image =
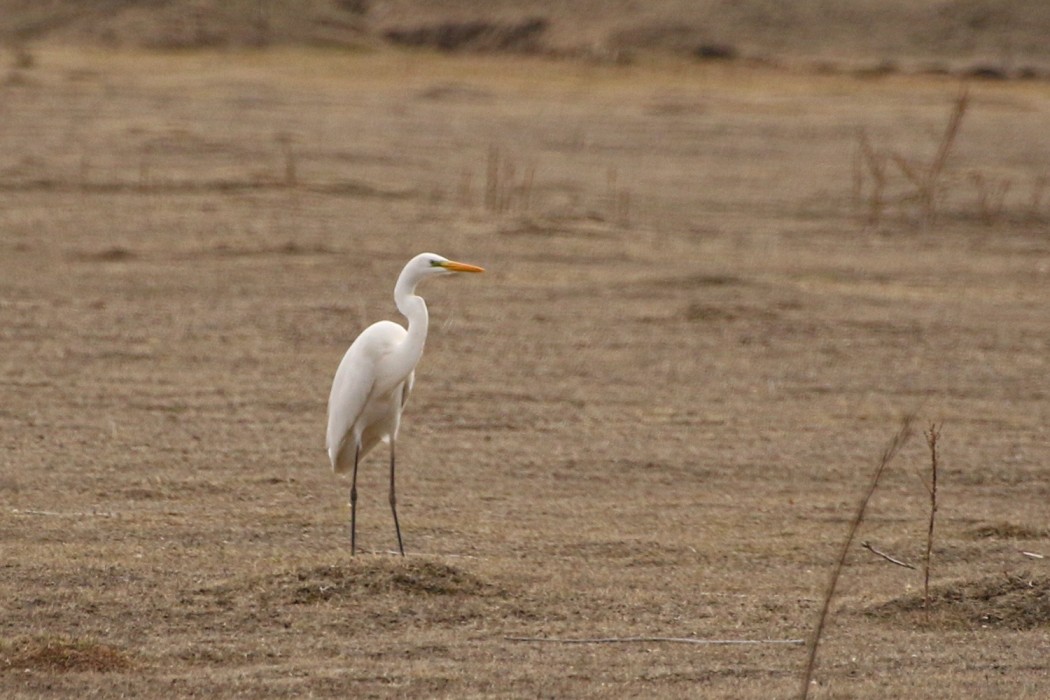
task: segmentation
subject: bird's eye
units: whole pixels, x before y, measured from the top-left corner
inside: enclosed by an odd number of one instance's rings
[[[442,260],[433,259],[429,261],[432,267],[438,267],[442,266]]]

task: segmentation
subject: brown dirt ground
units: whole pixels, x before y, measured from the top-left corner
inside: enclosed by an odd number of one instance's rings
[[[6,76],[0,101],[0,568],[0,695],[7,697],[787,697],[795,693],[805,651],[800,645],[708,646],[655,642],[568,645],[507,639],[649,636],[788,641],[809,635],[835,553],[868,475],[904,412],[942,424],[940,490],[930,623],[915,606],[922,576],[854,548],[821,647],[814,698],[1046,698],[1047,594],[1049,552],[1050,203],[1046,190],[1050,89],[1043,83],[978,83],[938,188],[935,221],[921,223],[905,176],[890,168],[886,208],[869,222],[872,178],[854,167],[862,127],[877,149],[929,162],[959,89],[950,78],[819,75],[744,65],[660,61],[632,66],[378,51],[351,55],[292,49],[260,53],[105,53],[48,47]],[[344,348],[368,321],[394,317],[392,283],[404,260],[425,249],[486,266],[487,275],[429,284],[432,332],[399,443],[401,518],[409,557],[396,557],[380,457],[361,473],[360,557],[349,558],[345,482],[331,474],[322,448],[326,389]],[[927,450],[920,436],[910,442],[877,491],[859,537],[915,563],[925,546]]]

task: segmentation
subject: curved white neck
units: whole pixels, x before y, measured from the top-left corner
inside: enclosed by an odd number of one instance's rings
[[[403,273],[395,287],[394,299],[398,309],[406,318],[408,322],[407,334],[392,357],[396,370],[393,374],[402,379],[412,372],[422,356],[428,331],[429,320],[426,304],[423,298],[415,294],[416,280],[407,279]]]

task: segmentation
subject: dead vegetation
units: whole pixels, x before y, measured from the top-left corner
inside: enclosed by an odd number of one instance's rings
[[[927,231],[942,217],[970,218],[990,227],[1009,219],[1030,223],[1044,221],[1048,213],[1043,211],[1043,198],[1047,180],[1044,174],[1029,176],[1029,195],[1026,204],[1016,203],[1011,211],[1007,198],[1015,182],[1011,177],[987,173],[979,169],[948,169],[949,158],[955,150],[962,122],[970,104],[969,89],[964,86],[956,98],[936,151],[928,161],[907,155],[899,149],[873,146],[866,129],[859,130],[853,164],[853,201],[856,208],[863,212],[862,219],[867,225],[879,225],[890,213]],[[973,187],[974,195],[970,203],[966,204],[962,192],[967,181]]]
[[[29,639],[0,641],[0,673],[27,673],[31,672],[54,673],[106,673],[126,671],[134,666],[132,656],[124,650],[92,639],[68,637],[35,637]]]
[[[930,457],[930,480],[922,480],[929,496],[928,519],[922,567],[923,582],[921,595],[910,594],[866,608],[865,615],[881,621],[912,628],[917,622],[917,613],[921,611],[922,626],[928,630],[976,630],[1000,627],[1015,630],[1037,629],[1050,621],[1050,580],[1026,572],[1013,574],[1005,569],[1000,577],[987,576],[974,580],[955,581],[931,588],[930,583],[934,549],[934,532],[938,509],[938,478],[941,428],[934,422],[924,432]],[[834,566],[815,627],[808,644],[809,654],[803,671],[799,697],[805,700],[813,689],[817,655],[832,601],[854,537],[864,521],[867,509],[890,462],[903,447],[910,434],[911,417],[907,417],[884,453],[852,520],[839,556]],[[972,531],[977,538],[1008,537],[1038,538],[1042,532],[1004,523],[998,526],[982,526]],[[919,568],[872,546],[868,541],[861,546],[887,563],[910,570]],[[1045,558],[1038,553],[1018,550],[1022,556],[1037,560]]]
[[[924,593],[924,607],[928,609],[929,605],[930,576],[933,553],[934,532],[938,507],[938,469],[939,463],[938,442],[940,438],[940,429],[936,423],[931,423],[929,427],[924,433],[930,452],[930,478],[928,482],[924,482],[930,499],[928,527],[923,561]]]
[[[462,569],[437,562],[412,560],[402,565],[380,559],[359,566],[354,563],[325,566],[303,571],[296,571],[284,577],[270,579],[267,585],[279,595],[290,596],[290,603],[307,604],[342,598],[360,598],[364,596],[392,594],[406,596],[474,596],[495,594],[496,588]]]
[[[449,52],[471,51],[482,52],[538,53],[543,49],[542,37],[549,24],[548,19],[533,17],[514,22],[501,23],[481,20],[458,22],[445,21],[430,25],[386,29],[383,36],[393,44],[416,48],[429,48]]]
[[[864,614],[883,623],[909,627],[920,623],[936,630],[970,630],[975,631],[1000,628],[1015,630],[1029,630],[1043,628],[1050,623],[1050,577],[1019,572],[986,576],[975,579],[949,582],[934,586],[930,592],[928,606],[924,595],[910,595],[873,606]]]
[[[903,448],[911,436],[914,416],[904,416],[899,428],[884,450],[873,472],[867,488],[862,496],[852,517],[838,556],[831,570],[815,626],[807,644],[808,655],[803,670],[799,696],[803,700],[809,696],[819,648],[827,621],[831,603],[835,595],[838,583],[857,532],[864,520],[868,506],[886,469]]]
[[[1030,540],[1045,539],[1050,537],[1050,531],[1046,528],[1012,522],[1004,521],[1003,522],[982,524],[973,528],[968,531],[969,536],[977,540],[990,539],[999,539],[1012,540],[1017,539]]]
[[[961,124],[969,103],[968,91],[964,88],[955,100],[949,119],[935,153],[928,162],[922,162],[892,149],[878,150],[872,145],[866,132],[862,130],[858,136],[858,148],[854,163],[854,201],[858,204],[865,202],[866,222],[873,225],[880,223],[888,207],[894,206],[900,211],[907,212],[920,226],[927,228],[935,223],[946,194],[947,186],[944,181],[945,167],[958,135]],[[903,178],[903,186],[896,181]],[[987,205],[983,211],[988,214]]]
[[[150,696],[159,686],[185,696],[585,697],[594,695],[769,698],[790,694],[805,659],[796,641],[810,630],[864,473],[898,406],[921,400],[952,427],[942,445],[935,541],[927,538],[930,499],[909,469],[888,470],[866,511],[863,530],[878,551],[916,565],[931,545],[930,627],[922,625],[920,575],[853,547],[830,602],[813,695],[971,697],[994,675],[993,697],[1041,698],[1042,630],[1007,609],[1041,610],[1045,551],[1045,396],[1038,381],[1046,356],[1047,240],[1043,232],[999,220],[985,237],[945,210],[924,236],[884,218],[891,240],[855,225],[843,160],[863,119],[875,133],[908,137],[916,123],[941,125],[954,83],[857,80],[734,65],[641,68],[412,54],[369,55],[79,55],[41,49],[31,85],[5,87],[0,228],[1,536],[19,554],[2,562],[4,656],[23,665],[0,675],[2,696]],[[324,397],[335,362],[365,321],[394,316],[387,281],[419,249],[471,255],[491,271],[488,284],[432,291],[432,339],[405,424],[404,512],[418,557],[348,556],[346,486],[329,473],[320,444]],[[995,102],[974,86],[961,138],[968,163],[1021,180],[1041,159],[1044,99],[1029,86],[1005,85]],[[53,640],[53,656],[112,652],[131,663],[125,670],[57,672],[29,657]],[[359,534],[366,549],[388,543],[388,522],[376,517]],[[1007,126],[1026,147],[1005,155],[990,134]],[[362,494],[382,494],[382,469],[366,463]],[[897,459],[925,469],[929,455],[909,442]],[[999,568],[1032,584],[993,587]],[[1004,623],[974,628],[978,607]],[[908,607],[870,616],[874,600]],[[654,101],[704,109],[651,111]],[[362,508],[385,514],[385,502],[365,499]]]

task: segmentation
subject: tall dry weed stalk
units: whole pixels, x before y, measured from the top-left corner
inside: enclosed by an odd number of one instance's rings
[[[294,139],[293,135],[287,132],[280,132],[275,135],[274,140],[278,145],[283,157],[283,185],[287,187],[294,187],[298,185],[298,157],[294,145]]]
[[[1047,186],[1050,185],[1050,179],[1045,175],[1041,175],[1035,179],[1029,201],[1027,217],[1030,221],[1038,221],[1042,220],[1042,205]]]
[[[607,218],[619,226],[625,228],[630,224],[630,191],[626,188],[619,187],[618,169],[614,166],[610,166],[606,173],[606,182]]]
[[[493,145],[489,147],[487,158],[485,194],[484,198],[485,208],[489,211],[497,211],[499,202],[500,184],[500,153],[498,147]]]
[[[808,655],[802,678],[799,697],[803,700],[807,699],[816,661],[817,651],[825,627],[830,605],[835,593],[840,576],[857,531],[863,521],[866,509],[874,493],[885,470],[911,437],[914,415],[910,414],[903,418],[897,432],[884,450],[867,489],[859,503],[830,576],[814,631],[808,645]]]
[[[473,171],[465,167],[461,170],[458,189],[458,196],[459,206],[463,208],[468,208],[472,206],[472,189]]]
[[[938,199],[943,189],[942,179],[948,160],[958,136],[969,102],[968,88],[964,86],[955,100],[947,125],[932,159],[927,163],[907,158],[897,151],[890,149],[880,151],[873,147],[865,132],[861,130],[858,136],[858,150],[854,160],[854,201],[861,201],[865,179],[863,174],[866,169],[870,173],[873,183],[867,198],[867,222],[873,224],[878,223],[887,204],[885,195],[890,178],[888,164],[892,163],[909,186],[908,191],[898,199],[901,203],[914,202],[917,207],[918,218],[924,227],[931,225],[936,219]],[[858,159],[863,163],[863,167],[857,163]]]
[[[867,199],[867,223],[872,224],[879,223],[886,205],[885,194],[888,179],[886,169],[887,157],[877,151],[872,145],[865,130],[861,130],[858,135],[858,150],[854,160],[854,174],[853,181],[855,205],[859,205],[862,199],[864,186],[866,179],[864,173],[866,169],[872,179],[872,186]]]
[[[979,172],[972,172],[969,179],[974,183],[976,190],[976,207],[979,218],[986,225],[991,225],[999,221],[1003,214],[1005,207],[1005,198],[1012,184],[1009,178],[992,179]]]
[[[486,210],[499,214],[505,213],[517,205],[520,210],[528,211],[531,205],[536,169],[535,163],[527,163],[523,169],[519,182],[517,164],[509,158],[504,156],[499,148],[493,145],[489,148],[487,157],[484,205]]]
[[[930,509],[924,563],[924,590],[923,607],[927,624],[929,623],[929,591],[930,569],[935,522],[935,518],[937,511],[938,443],[941,431],[935,423],[931,423],[929,428],[924,432],[931,457],[931,478],[927,486],[930,499]]]
[[[918,190],[923,217],[923,223],[927,225],[932,223],[935,212],[935,204],[939,182],[949,155],[956,140],[961,124],[969,103],[969,95],[968,88],[964,86],[960,92],[955,102],[946,128],[934,158],[924,170],[920,169],[911,180]]]

